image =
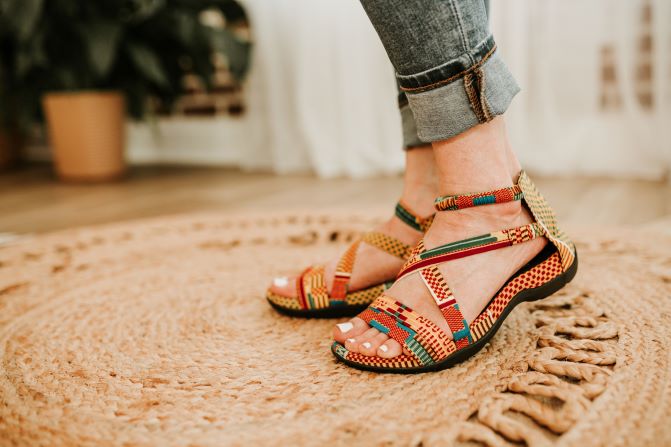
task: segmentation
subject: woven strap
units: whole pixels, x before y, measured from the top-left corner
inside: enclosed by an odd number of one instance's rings
[[[333,286],[330,294],[333,305],[344,304],[358,248],[361,242],[365,242],[405,261],[412,252],[412,247],[391,236],[378,232],[369,232],[364,234],[360,240],[352,244],[340,259],[335,273]],[[396,215],[400,217],[406,223],[419,231],[425,231],[430,225],[433,220],[433,215],[428,218],[422,219],[417,217],[399,203],[396,205]]]
[[[401,202],[398,202],[395,209],[395,215],[402,221],[414,229],[421,232],[426,232],[431,225],[434,219],[434,215],[424,218],[420,218],[406,208]]]
[[[498,231],[442,245],[429,250],[421,249],[415,249],[397,276],[399,278],[412,272],[427,266],[444,262],[506,247],[529,241],[544,235],[541,225],[536,222],[511,229]]]
[[[394,237],[378,232],[367,232],[362,237],[362,241],[403,260],[406,261],[412,252],[413,247],[400,241]]]
[[[565,272],[573,263],[575,259],[575,246],[565,233],[558,227],[555,213],[525,171],[521,171],[514,186],[484,193],[461,195],[444,196],[436,199],[434,204],[437,211],[457,210],[475,206],[522,200],[531,212],[536,222],[543,229],[543,234],[559,251],[563,268]]]
[[[484,205],[510,202],[520,200],[525,196],[519,184],[514,186],[482,193],[459,195],[450,195],[439,197],[434,201],[434,205],[437,211],[457,210],[467,208]]]
[[[345,252],[340,259],[336,268],[333,285],[330,293],[332,305],[345,304],[350,279],[356,257],[356,254],[362,240],[358,240],[351,244],[349,248]]]
[[[537,222],[522,226],[449,243],[429,250],[423,249],[413,251],[413,254],[399,274],[399,278],[408,274],[419,271],[420,276],[424,282],[450,329],[456,349],[460,349],[473,343],[474,339],[470,331],[469,325],[462,313],[457,302],[448,285],[438,268],[438,264],[452,260],[514,245],[532,240],[543,235],[543,229]]]
[[[377,329],[402,345],[422,365],[429,365],[455,351],[455,345],[443,331],[433,323],[408,307],[388,296],[382,295],[375,300],[371,305],[358,316],[372,327]]]
[[[352,272],[356,258],[356,254],[361,243],[364,242],[405,261],[412,252],[412,247],[391,236],[378,232],[368,232],[363,235],[361,239],[353,243],[345,252],[340,259],[336,268],[333,285],[330,292],[331,302],[334,305],[345,304],[347,294]]]
[[[473,340],[468,323],[461,312],[458,304],[446,282],[436,265],[431,265],[420,270],[420,276],[429,290],[434,300],[439,308],[451,331],[453,336],[453,340],[457,348],[460,349],[473,342]]]
[[[421,364],[442,359],[448,355],[471,344],[489,328],[500,314],[490,308],[499,305],[495,301],[480,314],[470,326],[465,319],[454,296],[437,265],[448,261],[529,241],[539,237],[545,237],[557,247],[558,254],[556,258],[557,269],[567,270],[565,265],[571,265],[575,256],[573,243],[558,229],[553,212],[526,174],[521,172],[517,186],[482,194],[442,197],[435,202],[438,210],[458,209],[493,203],[524,199],[536,221],[519,227],[490,233],[446,244],[426,250],[423,240],[416,246],[399,274],[398,279],[413,272],[419,273],[452,333],[452,340],[444,341],[445,333],[427,319],[420,316],[406,306],[384,295],[379,298],[359,316],[371,326],[383,332],[404,346]],[[530,287],[539,278],[524,278],[526,272],[519,277],[521,283],[511,287]],[[515,294],[509,293],[508,299]],[[529,275],[537,276],[538,272]]]
[[[561,257],[562,267],[565,271],[572,265],[575,259],[575,247],[573,243],[567,236],[558,226],[555,213],[532,181],[523,170],[519,176],[518,183],[524,194],[524,201],[537,222],[541,225],[544,231],[544,235],[557,249]]]
[[[301,273],[296,282],[297,288],[297,295],[302,309],[317,309],[329,307],[330,303],[330,298],[326,286],[324,275],[324,267],[320,265],[311,267]]]
[[[309,268],[302,273],[297,282],[297,291],[300,304],[303,309],[316,309],[331,306],[345,305],[352,273],[360,243],[364,242],[405,261],[413,252],[412,247],[391,236],[378,232],[367,232],[360,239],[351,244],[341,257],[336,268],[332,287],[330,292],[326,290],[324,275],[324,267],[318,266]],[[396,214],[406,223],[419,231],[425,231],[430,225],[433,219],[433,215],[424,219],[418,218],[399,203],[396,207]]]

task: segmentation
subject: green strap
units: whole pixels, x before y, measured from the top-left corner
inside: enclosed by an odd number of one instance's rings
[[[395,215],[402,221],[412,228],[416,230],[421,232],[425,232],[430,226],[433,221],[434,215],[428,217],[423,219],[416,216],[399,202],[396,206],[395,211]]]

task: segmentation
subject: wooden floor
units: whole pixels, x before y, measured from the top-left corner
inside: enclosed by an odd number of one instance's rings
[[[359,180],[341,179],[321,180],[309,175],[276,176],[267,174],[252,174],[223,168],[169,167],[135,167],[124,181],[97,185],[60,184],[53,176],[48,166],[38,165],[10,173],[0,174],[0,233],[37,233],[73,227],[145,217],[197,211],[220,211],[303,209],[310,208],[321,209],[337,207],[361,211],[384,204],[393,204],[401,189],[401,177],[387,177]],[[645,181],[584,178],[570,179],[538,178],[536,182],[557,211],[561,221],[579,225],[634,224],[649,222],[671,214],[671,189],[667,183]]]

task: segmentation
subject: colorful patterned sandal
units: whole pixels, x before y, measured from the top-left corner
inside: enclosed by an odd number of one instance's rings
[[[337,266],[331,291],[327,291],[324,275],[324,265],[318,265],[307,268],[297,279],[297,296],[293,297],[281,295],[268,290],[266,297],[271,306],[281,313],[291,316],[311,318],[331,318],[353,316],[365,309],[370,303],[393,284],[392,280],[363,289],[349,292],[348,288],[351,274],[355,261],[357,251],[361,243],[366,243],[406,261],[412,250],[412,246],[406,244],[389,235],[378,232],[367,232],[359,239],[352,243],[342,256]],[[416,216],[399,202],[395,210],[396,217],[417,231],[425,232],[433,221],[433,215],[423,219]]]
[[[452,333],[452,339],[437,326],[408,307],[383,294],[358,316],[365,322],[397,341],[410,353],[388,359],[351,352],[336,341],[332,346],[332,351],[339,360],[354,368],[379,372],[414,373],[441,370],[467,359],[477,353],[494,335],[513,308],[521,302],[538,300],[550,296],[572,280],[577,270],[577,257],[575,246],[557,226],[554,213],[523,170],[515,186],[487,193],[479,194],[442,197],[436,200],[436,209],[440,211],[455,210],[482,205],[523,200],[533,215],[535,222],[521,227],[500,231],[450,243],[428,250],[423,247],[423,240],[419,243],[399,274],[398,278],[411,274],[419,274],[439,307]],[[469,325],[462,315],[458,305],[437,265],[452,260],[529,241],[538,237],[546,237],[550,243],[532,260],[511,277],[474,321]]]

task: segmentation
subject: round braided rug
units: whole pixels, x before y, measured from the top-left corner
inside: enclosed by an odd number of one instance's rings
[[[295,215],[201,215],[163,218],[62,232],[27,239],[0,249],[0,445],[178,445],[201,446],[240,445],[360,445],[439,446],[481,443],[496,446],[520,441],[529,445],[671,445],[671,226],[574,232],[580,256],[580,270],[574,283],[550,299],[516,308],[492,342],[471,360],[443,372],[412,376],[380,375],[358,371],[336,363],[329,350],[332,321],[304,321],[277,315],[262,297],[271,276],[294,273],[309,263],[330,258],[377,219],[345,214]]]

